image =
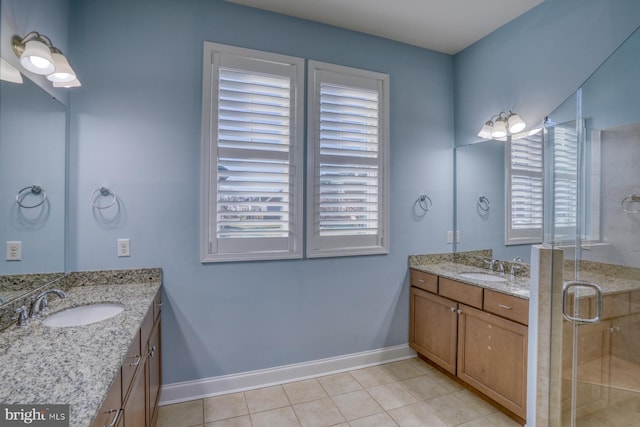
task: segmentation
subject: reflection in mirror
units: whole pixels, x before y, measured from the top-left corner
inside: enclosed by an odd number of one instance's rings
[[[505,168],[511,164],[511,150],[508,142],[491,140],[455,148],[456,200],[455,218],[456,228],[459,232],[459,240],[456,244],[456,252],[486,249],[492,249],[494,258],[505,260],[513,260],[519,257],[528,262],[530,255],[531,238],[527,243],[507,244],[506,234],[508,218],[514,216],[514,212],[507,212],[507,192],[511,187],[511,179],[507,183],[506,176],[509,171]],[[517,224],[515,228],[529,226],[533,217],[530,205],[524,204],[525,210],[518,209],[511,223]],[[526,173],[513,190],[516,191],[522,189],[518,185],[531,186]],[[524,141],[533,140],[541,145],[541,136],[539,135],[519,140],[521,147]],[[538,217],[542,217],[541,205]]]
[[[3,248],[0,263],[0,299],[5,302],[43,284],[51,278],[50,273],[64,273],[65,213],[66,111],[66,107],[25,77],[23,85],[0,81],[0,212],[0,242]],[[15,255],[21,260],[7,260],[6,242],[20,242],[20,253]],[[41,193],[31,191],[33,186],[41,187]],[[23,206],[17,204],[16,196]]]

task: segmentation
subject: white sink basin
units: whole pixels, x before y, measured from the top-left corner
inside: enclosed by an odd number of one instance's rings
[[[120,304],[108,303],[85,305],[72,308],[59,312],[47,317],[43,321],[44,325],[51,327],[69,327],[85,325],[97,322],[111,318],[119,314],[124,310],[124,306]]]
[[[470,279],[477,280],[492,282],[503,282],[507,281],[506,277],[490,273],[480,272],[464,272],[457,274],[462,277]]]

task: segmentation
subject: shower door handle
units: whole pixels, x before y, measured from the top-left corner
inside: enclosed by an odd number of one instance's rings
[[[599,285],[594,283],[577,281],[571,281],[566,283],[563,289],[562,300],[562,309],[564,318],[571,322],[580,323],[586,323],[590,324],[599,323],[602,317],[602,291]],[[577,288],[579,287],[588,288],[594,291],[596,299],[595,301],[596,305],[595,308],[596,310],[595,317],[589,318],[583,318],[575,315],[576,312],[575,307],[575,300],[576,302],[575,291],[573,296],[574,306],[573,314],[568,313],[569,290],[573,288]]]

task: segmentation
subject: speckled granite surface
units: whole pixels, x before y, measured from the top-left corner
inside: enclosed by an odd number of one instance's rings
[[[529,265],[525,263],[516,263],[502,260],[505,266],[505,271],[509,272],[512,265],[517,265],[519,269],[513,278],[509,274],[503,275],[505,281],[501,282],[488,281],[464,277],[459,274],[466,272],[487,273],[484,261],[492,258],[492,250],[483,250],[453,253],[418,255],[409,256],[409,266],[414,269],[469,284],[509,294],[521,298],[528,299],[530,282],[529,273]]]
[[[579,276],[580,280],[596,283],[600,286],[604,294],[626,293],[632,291],[640,290],[640,268],[609,264],[590,261],[580,261],[579,267],[580,271]],[[575,280],[575,261],[571,260],[564,260],[564,281]]]
[[[41,319],[32,319],[27,329],[12,325],[0,333],[0,363],[2,367],[0,381],[0,402],[29,404],[34,403],[70,404],[70,427],[85,427],[89,425],[117,374],[133,339],[141,325],[143,319],[161,285],[161,269],[151,269],[126,272],[88,272],[99,283],[110,283],[90,286],[82,273],[75,273],[82,286],[73,286],[73,279],[67,282],[67,299],[52,297],[49,305],[51,314],[72,306],[103,302],[123,303],[125,310],[113,318],[89,325],[66,328],[50,328],[43,325]],[[119,273],[135,281],[128,283],[113,284],[109,278],[116,282]]]

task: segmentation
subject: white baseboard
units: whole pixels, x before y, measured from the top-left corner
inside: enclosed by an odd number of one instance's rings
[[[243,391],[312,378],[415,357],[416,353],[405,344],[396,346],[301,363],[260,370],[203,379],[163,385],[159,405],[166,405],[230,393]]]

